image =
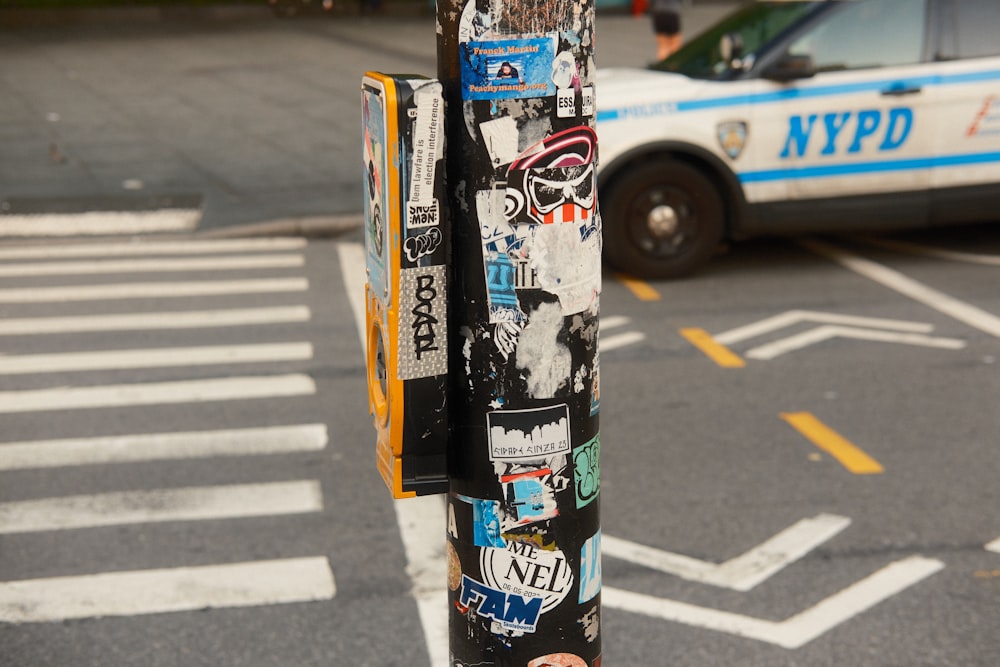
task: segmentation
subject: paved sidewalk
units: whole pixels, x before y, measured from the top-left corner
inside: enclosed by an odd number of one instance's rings
[[[157,20],[113,19],[8,26],[0,32],[0,238],[4,238],[3,215],[32,213],[196,207],[200,229],[212,234],[333,233],[358,225],[361,200],[359,83],[365,69],[433,74],[436,68],[435,28],[433,15],[345,16],[282,20],[256,12],[214,16],[160,15]],[[596,31],[598,66],[644,65],[652,58],[654,43],[649,18],[601,12]],[[692,35],[732,8],[733,2],[712,2],[687,8],[684,32]]]

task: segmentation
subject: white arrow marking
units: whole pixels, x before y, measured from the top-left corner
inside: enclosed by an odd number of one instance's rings
[[[1000,553],[1000,538],[997,539],[985,545],[986,549],[993,552]]]
[[[736,328],[713,337],[717,342],[728,345],[803,322],[812,322],[884,329],[922,333],[928,333],[933,330],[933,326],[925,323],[879,318],[873,318],[803,310],[791,310],[751,324]]]
[[[941,561],[914,556],[890,564],[866,578],[823,600],[814,606],[781,622],[770,621],[604,586],[602,593],[602,602],[604,606],[771,643],[789,649],[796,649],[855,616],[937,572],[945,566]]]
[[[748,591],[845,529],[850,523],[850,518],[828,514],[820,514],[813,518],[801,520],[758,546],[722,564],[711,563],[686,556],[657,549],[607,535],[602,536],[602,550],[604,555],[614,557],[693,581],[743,591]]]
[[[835,325],[824,325],[753,349],[747,352],[746,357],[765,360],[772,359],[782,354],[803,348],[830,339],[838,337],[948,349],[962,349],[966,343],[959,339],[932,337],[917,333],[904,333]]]

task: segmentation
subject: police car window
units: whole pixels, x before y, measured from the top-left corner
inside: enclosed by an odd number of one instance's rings
[[[926,18],[925,0],[861,0],[856,2],[845,3],[843,7],[817,26],[792,43],[788,50],[791,55],[811,56],[816,71],[848,70],[918,63],[922,59]]]
[[[760,48],[779,36],[797,22],[816,10],[817,2],[786,2],[761,2],[749,3],[711,28],[697,36],[665,60],[652,65],[653,69],[675,72],[694,78],[725,79],[732,75],[734,67],[755,54]],[[738,44],[739,54],[725,53],[721,45],[728,40],[731,49],[734,42]]]
[[[945,24],[951,24],[948,37],[951,37],[947,57],[964,58],[986,57],[1000,55],[1000,39],[997,34],[1000,30],[1000,3],[996,0],[954,0],[949,9],[946,3],[944,11],[950,14]]]

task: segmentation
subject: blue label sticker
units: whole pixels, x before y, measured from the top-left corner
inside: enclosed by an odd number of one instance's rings
[[[552,69],[554,57],[554,42],[550,37],[526,39],[466,42],[461,45],[462,66],[462,99],[474,100],[510,99],[554,96],[557,88],[552,80]]]

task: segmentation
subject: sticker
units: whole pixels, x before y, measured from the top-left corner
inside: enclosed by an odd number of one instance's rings
[[[577,63],[572,53],[568,51],[563,51],[554,57],[552,68],[551,79],[559,89],[571,88],[574,89],[579,89],[580,83]]]
[[[554,51],[553,38],[540,38],[466,42],[461,44],[461,60],[462,98],[468,100],[486,100],[540,97],[549,97],[555,94],[555,85],[551,79]]]
[[[409,201],[418,204],[428,204],[434,200],[434,190],[436,166],[443,154],[444,132],[444,106],[441,83],[434,81],[415,87],[413,94],[414,113]]]
[[[501,476],[500,480],[503,488],[505,517],[503,530],[553,518],[559,514],[552,482],[553,473],[550,468],[544,467],[523,472],[519,472]]]
[[[448,587],[451,591],[457,591],[461,584],[462,574],[461,563],[457,551],[451,542],[446,542],[447,577]]]
[[[734,160],[738,158],[742,152],[745,146],[747,138],[747,123],[740,121],[731,121],[720,123],[717,127],[717,137],[721,147],[726,154]]]
[[[440,231],[437,227],[432,227],[425,233],[407,237],[403,243],[403,249],[406,259],[411,263],[415,263],[421,258],[432,254],[442,243],[443,237]]]
[[[593,116],[595,112],[595,96],[593,86],[586,86],[581,89],[581,112],[583,116],[588,117]]]
[[[502,591],[528,597],[540,597],[543,601],[539,612],[543,614],[558,606],[567,596],[573,584],[573,575],[563,551],[555,550],[543,550],[528,542],[510,541],[506,549],[487,548],[481,551],[480,562],[482,577],[487,585]]]
[[[433,226],[437,226],[440,220],[439,207],[439,203],[435,200],[428,203],[419,203],[407,202],[406,211],[406,221],[407,229],[410,230]]]
[[[576,92],[570,88],[560,88],[557,92],[556,99],[557,117],[564,118],[571,117],[575,117],[576,113]]]
[[[501,517],[500,502],[495,500],[479,499],[457,494],[456,498],[472,506],[473,544],[478,547],[490,547],[505,548],[506,544],[501,533]]]
[[[581,626],[584,637],[588,642],[593,643],[599,637],[600,627],[600,621],[599,606],[595,605],[590,611],[585,614],[581,619],[577,621]],[[600,655],[595,661],[595,666],[600,664]]]
[[[591,417],[597,415],[600,410],[600,354],[599,347],[595,354],[592,376],[590,412]]]
[[[515,267],[511,260],[506,253],[492,252],[484,252],[484,263],[486,274],[487,297],[489,304],[491,322],[508,321],[523,322],[526,318],[520,308],[515,289]]]
[[[575,654],[563,653],[555,653],[536,658],[528,662],[527,667],[588,667],[586,661]]]
[[[386,187],[386,166],[385,109],[381,91],[369,85],[363,85],[363,176],[365,227],[365,239],[368,275],[376,294],[387,294],[388,284],[386,278],[387,251],[385,215],[388,205]]]
[[[400,275],[400,309],[398,320],[399,364],[396,375],[402,380],[439,375],[447,373],[447,349],[446,267],[441,265],[426,267],[401,269]]]
[[[520,154],[507,170],[505,214],[509,222],[532,224],[589,223],[596,215],[596,184],[594,168],[596,134],[591,127],[577,126],[550,136]]]
[[[537,272],[533,267],[529,259],[525,258],[514,258],[515,270],[514,282],[516,290],[525,289],[536,289],[541,287],[537,279]]]
[[[534,633],[544,600],[540,597],[524,597],[520,595],[506,592],[490,587],[463,574],[459,599],[460,604],[471,609],[477,614],[495,620],[503,629]]]
[[[590,504],[598,495],[600,491],[600,438],[599,434],[588,442],[573,449],[573,458],[576,500],[576,505],[578,509]]]
[[[489,458],[494,461],[506,460],[520,461],[544,458],[570,452],[569,409],[566,404],[556,406],[525,410],[513,410],[495,411],[487,413],[487,421],[490,451]]]
[[[578,602],[581,604],[592,599],[601,591],[602,583],[601,550],[600,546],[601,534],[600,528],[596,534],[587,540],[581,548],[579,587],[579,595]]]
[[[512,162],[518,156],[518,130],[516,120],[510,116],[503,116],[480,124],[479,129],[492,163],[494,167]]]

